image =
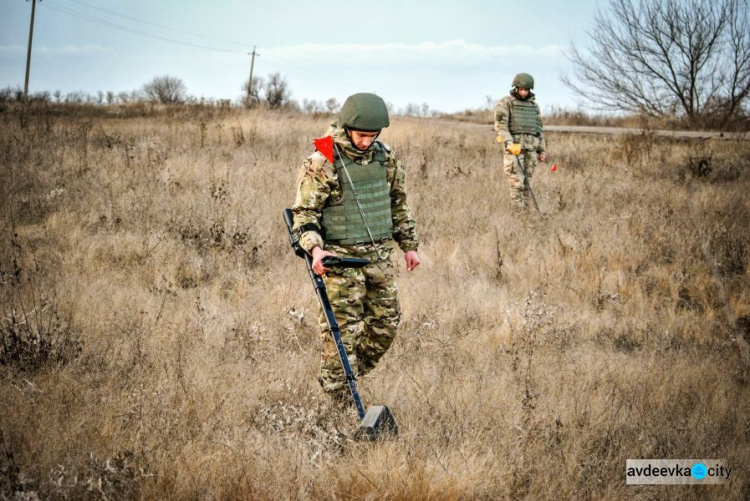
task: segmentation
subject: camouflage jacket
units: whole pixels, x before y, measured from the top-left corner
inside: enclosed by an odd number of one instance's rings
[[[514,100],[519,99],[515,91],[511,91],[510,95],[502,98],[497,104],[495,108],[495,129],[498,133],[498,137],[502,136],[504,139],[504,147],[506,148],[515,142],[521,143],[524,148],[534,150],[538,153],[542,153],[546,152],[546,143],[543,132],[538,135],[520,134],[521,137],[514,137],[509,128],[513,104]],[[534,103],[540,124],[542,123],[541,114],[538,106],[535,102],[535,95],[532,92],[527,99]]]
[[[339,177],[333,165],[320,153],[316,151],[302,163],[298,177],[296,198],[292,210],[294,214],[294,231],[302,230],[300,237],[300,244],[309,253],[316,245],[325,250],[325,243],[320,231],[321,225],[321,212],[329,200],[337,200],[342,196]],[[386,174],[390,190],[392,219],[394,227],[393,237],[403,251],[417,250],[418,244],[416,225],[406,200],[405,181],[405,169],[388,146],[383,145],[386,151]],[[354,148],[344,130],[336,126],[334,121],[326,135],[331,135],[339,151],[359,163],[366,164],[372,160],[373,151],[362,152]]]

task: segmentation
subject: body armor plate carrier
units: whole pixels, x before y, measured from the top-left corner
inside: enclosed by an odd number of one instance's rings
[[[342,245],[351,245],[371,243],[368,227],[375,243],[392,237],[393,229],[390,192],[385,165],[386,161],[385,153],[379,143],[375,143],[372,161],[365,165],[359,165],[345,155],[336,158],[335,164],[342,195],[342,199],[324,208],[322,212],[322,223],[326,241]],[[356,198],[348,178],[342,167],[343,160],[357,194]],[[364,222],[357,203],[358,198],[368,224]]]
[[[542,133],[543,129],[538,115],[537,106],[533,101],[527,100],[520,100],[515,98],[511,100],[511,114],[509,124],[509,130],[514,136],[517,134],[529,134],[538,135]]]

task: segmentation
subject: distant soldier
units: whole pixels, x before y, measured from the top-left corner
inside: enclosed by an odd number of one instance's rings
[[[504,169],[509,178],[511,203],[515,209],[525,209],[530,191],[524,179],[524,169],[529,185],[538,161],[546,162],[546,147],[540,110],[535,101],[535,94],[530,91],[534,88],[534,78],[526,73],[518,73],[513,80],[510,95],[503,98],[497,103],[495,110],[495,129],[497,133],[497,140],[504,148]],[[522,171],[519,161],[524,163]]]
[[[420,264],[417,252],[418,242],[414,220],[406,201],[405,170],[390,148],[377,139],[382,129],[390,124],[385,102],[375,94],[361,93],[348,97],[326,134],[333,138],[333,152],[315,152],[303,162],[300,170],[295,205],[291,208],[294,215],[294,230],[300,234],[300,244],[313,257],[312,268],[317,274],[323,276],[333,311],[341,330],[342,338],[353,372],[360,377],[372,370],[393,342],[401,315],[394,269],[391,259],[394,240],[405,253],[406,267],[409,272]],[[339,402],[348,403],[347,383],[337,351],[324,317],[321,313],[320,322],[323,348],[319,380],[324,390]],[[363,268],[326,268],[321,260],[329,255],[370,259],[371,263]]]

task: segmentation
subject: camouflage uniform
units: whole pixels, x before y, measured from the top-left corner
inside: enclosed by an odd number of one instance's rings
[[[322,228],[322,211],[328,204],[342,198],[341,181],[334,167],[320,152],[315,152],[302,163],[295,203],[293,207],[295,232],[301,229],[300,244],[309,253],[316,246],[344,257],[370,258],[371,263],[363,268],[333,268],[323,277],[332,308],[339,326],[353,372],[361,376],[372,370],[393,342],[401,316],[394,269],[391,259],[393,248],[390,238],[373,244],[339,245],[325,241],[318,228]],[[385,150],[386,176],[390,192],[393,238],[404,252],[417,249],[418,245],[414,219],[406,202],[404,167],[388,147],[379,143]],[[325,391],[335,393],[346,387],[346,379],[335,345],[321,310],[320,323],[323,346],[319,380]],[[334,122],[326,135],[332,135],[338,150],[361,166],[373,161],[373,147],[364,152],[354,148],[345,131]]]
[[[501,99],[497,104],[495,110],[495,129],[498,134],[498,140],[504,148],[504,169],[508,177],[510,185],[510,196],[513,207],[517,209],[522,209],[526,207],[529,194],[524,181],[524,175],[514,155],[506,149],[513,143],[521,143],[522,151],[520,156],[530,185],[537,162],[537,155],[546,152],[546,146],[539,107],[535,102],[535,96],[531,91],[525,100],[520,99],[514,88],[509,95]],[[520,105],[535,108],[539,132],[531,133],[524,133],[518,131],[512,118],[514,111]]]

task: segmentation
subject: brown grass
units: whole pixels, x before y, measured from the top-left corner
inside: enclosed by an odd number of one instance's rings
[[[359,383],[365,403],[388,404],[401,427],[398,439],[372,444],[351,441],[356,416],[333,410],[315,382],[318,361],[317,306],[303,263],[290,252],[280,211],[293,202],[297,166],[311,151],[311,139],[325,131],[326,118],[231,110],[218,115],[152,113],[141,117],[0,114],[1,206],[0,497],[226,499],[654,499],[737,499],[750,497],[750,484],[741,469],[750,462],[750,397],[748,369],[740,357],[741,340],[750,338],[750,221],[748,144],[721,140],[693,142],[641,135],[608,137],[549,133],[550,155],[560,170],[541,164],[533,184],[543,213],[517,219],[509,210],[508,188],[491,128],[426,119],[396,119],[384,136],[408,167],[409,199],[420,226],[422,267],[407,275],[398,252],[404,319],[396,343],[375,372]],[[624,485],[626,458],[715,458],[724,458],[738,472],[727,486],[632,487]]]

